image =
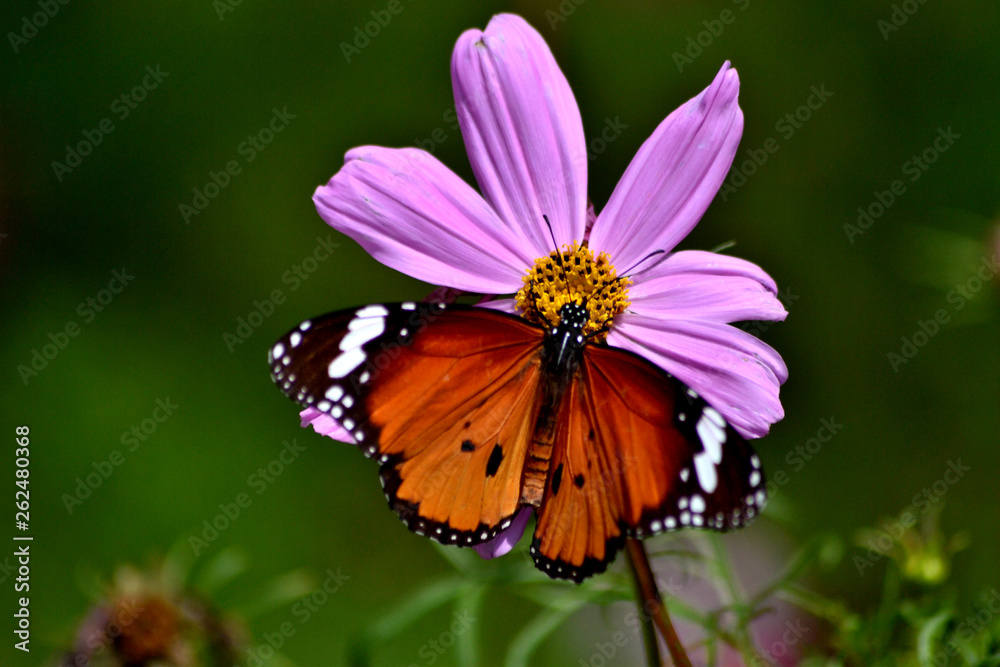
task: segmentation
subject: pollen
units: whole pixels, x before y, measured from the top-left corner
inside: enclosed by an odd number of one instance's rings
[[[606,253],[600,253],[596,258],[585,242],[581,245],[575,242],[534,261],[523,280],[524,285],[516,296],[518,310],[525,319],[546,327],[558,325],[560,311],[568,302],[586,306],[589,314],[583,333],[596,342],[604,342],[615,317],[629,307],[627,286],[632,283],[627,277],[619,278]]]

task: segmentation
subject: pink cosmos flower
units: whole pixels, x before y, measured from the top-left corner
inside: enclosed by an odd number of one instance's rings
[[[457,40],[451,67],[458,120],[481,195],[430,154],[415,148],[358,147],[348,152],[342,169],[313,195],[318,212],[329,225],[352,238],[380,262],[423,281],[473,293],[503,295],[518,292],[535,261],[565,245],[599,254],[630,279],[627,308],[614,318],[605,342],[644,356],[698,392],[746,438],[761,437],[784,415],[778,391],[788,374],[777,351],[729,323],[750,320],[782,320],[788,315],[776,296],[776,284],[762,269],[744,260],[706,251],[672,251],[700,220],[727,175],[741,136],[744,121],[738,103],[739,78],[727,61],[707,89],[669,115],[640,148],[599,216],[588,210],[586,145],[580,113],[571,89],[542,37],[521,17],[504,13],[493,18],[485,31],[469,30]],[[531,510],[523,510],[509,530],[477,548],[485,558],[508,552],[523,531]],[[302,412],[302,422],[337,440],[351,441],[331,417],[310,408]],[[518,314],[515,298],[502,298],[482,305]]]

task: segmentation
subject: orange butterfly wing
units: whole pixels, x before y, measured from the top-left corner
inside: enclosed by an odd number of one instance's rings
[[[519,508],[523,467],[538,411],[542,331],[518,318],[489,310],[455,305],[406,303],[372,306],[323,316],[281,338],[271,356],[274,379],[290,397],[331,415],[352,434],[366,455],[381,462],[380,476],[389,504],[411,530],[446,544],[471,546],[490,539],[509,525]]]
[[[723,531],[748,523],[766,501],[760,462],[748,444],[723,419],[721,415],[680,382],[642,358],[616,348],[588,345],[583,352],[583,360],[564,395],[546,489],[538,515],[531,551],[537,566],[551,576],[579,581],[606,568],[621,547],[625,537],[643,537],[684,527],[697,527]]]

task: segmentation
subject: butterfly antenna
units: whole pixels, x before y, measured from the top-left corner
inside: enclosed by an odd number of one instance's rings
[[[543,219],[547,227],[550,237],[551,242],[552,240],[554,250],[558,253],[559,249],[557,241],[556,241],[550,220],[548,218],[547,214],[542,214]]]
[[[622,273],[618,278],[620,280],[631,276],[632,272],[634,272],[636,268],[648,260],[660,254],[665,254],[666,250],[660,249],[650,253],[636,263],[627,270]]]
[[[591,339],[597,336],[610,332],[611,328],[610,324],[606,324],[601,328],[591,333],[585,335],[585,339]]]

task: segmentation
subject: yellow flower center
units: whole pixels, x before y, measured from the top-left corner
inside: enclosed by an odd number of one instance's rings
[[[537,258],[523,279],[524,286],[516,295],[517,307],[524,318],[534,323],[547,327],[555,326],[560,321],[559,312],[565,304],[574,303],[586,306],[590,315],[582,333],[595,342],[603,342],[615,317],[629,306],[627,286],[632,282],[627,278],[618,278],[607,254],[602,252],[596,258],[585,242],[581,245],[574,242],[571,246],[566,244],[560,252],[554,251],[545,257]]]

